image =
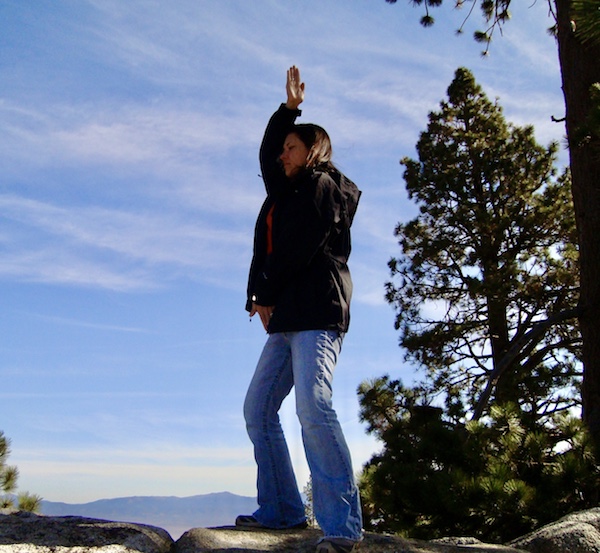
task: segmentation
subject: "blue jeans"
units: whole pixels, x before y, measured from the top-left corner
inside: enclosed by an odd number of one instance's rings
[[[334,331],[313,330],[296,332],[271,334],[265,345],[246,396],[244,412],[248,433],[253,444],[258,470],[257,482],[259,507],[253,516],[263,525],[273,528],[286,528],[305,521],[305,513],[278,413],[284,399],[295,385],[296,411],[301,424],[303,443],[312,479],[313,509],[317,520],[326,537],[338,537],[359,541],[362,537],[362,517],[358,491],[354,478],[350,454],[332,403],[332,386],[333,374],[344,336]]]

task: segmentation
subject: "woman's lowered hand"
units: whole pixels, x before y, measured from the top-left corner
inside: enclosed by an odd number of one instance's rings
[[[250,317],[253,317],[257,312],[259,316],[264,327],[265,331],[268,331],[268,326],[274,310],[274,306],[262,306],[257,304],[253,302],[252,307],[250,313]]]

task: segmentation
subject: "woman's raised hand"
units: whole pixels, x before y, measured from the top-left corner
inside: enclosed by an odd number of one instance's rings
[[[286,107],[289,109],[297,109],[304,99],[304,92],[305,86],[300,77],[300,71],[296,66],[292,66],[287,72],[287,79],[286,86],[287,98]]]

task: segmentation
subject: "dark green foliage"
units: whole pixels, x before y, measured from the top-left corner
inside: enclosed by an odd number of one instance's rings
[[[304,500],[305,513],[307,522],[309,527],[313,528],[318,527],[314,510],[314,506],[312,484],[312,477],[310,477],[306,485],[303,490]]]
[[[490,42],[496,29],[499,28],[510,19],[511,15],[509,9],[512,0],[479,0],[479,6],[485,21],[488,26],[485,30],[476,30],[473,35],[476,42],[483,43],[487,46],[482,54],[487,56]],[[444,0],[410,0],[410,3],[416,6],[423,6],[426,14],[421,17],[420,22],[424,27],[430,27],[434,25],[435,19],[431,14],[429,8],[442,6]],[[476,5],[477,1],[473,0],[472,5],[467,11],[467,15],[461,27],[457,30],[457,34],[462,34],[464,25],[471,15],[473,9]],[[468,2],[465,0],[455,0],[455,8],[463,8]],[[386,3],[395,4],[398,0],[386,0]],[[592,3],[596,0],[579,0],[583,3],[587,2]]]
[[[505,542],[573,511],[596,505],[600,476],[587,435],[580,420],[556,414],[543,424],[526,421],[515,406],[493,407],[486,421],[463,423],[447,415],[443,409],[416,403],[415,392],[386,376],[360,386],[361,418],[385,445],[381,454],[374,456],[364,469],[360,484],[367,528],[423,539],[454,535],[475,536],[485,541]]]
[[[16,467],[5,465],[10,452],[10,442],[0,430],[0,507],[8,507],[11,503],[7,494],[11,493],[16,487],[16,483],[18,476],[18,471]]]
[[[589,441],[580,421],[570,416],[580,405],[579,335],[574,322],[578,298],[577,255],[569,173],[556,174],[556,143],[545,148],[536,143],[532,127],[516,127],[506,122],[498,104],[490,102],[468,69],[458,69],[438,112],[430,113],[428,126],[417,143],[418,159],[402,159],[408,196],[420,207],[418,217],[395,228],[402,254],[389,262],[393,280],[387,284],[387,299],[397,310],[396,326],[408,360],[425,371],[425,377],[410,388],[386,377],[360,385],[361,418],[385,448],[366,465],[360,486],[369,527],[427,539],[447,535],[475,535],[487,541],[507,541],[571,511],[596,505],[599,474]]]
[[[17,486],[18,472],[17,468],[6,464],[10,451],[10,440],[4,436],[4,432],[0,431],[0,508],[9,508],[14,507],[14,499],[11,493],[15,491]],[[41,499],[39,496],[26,493],[20,493],[17,498],[17,507],[24,511],[35,512],[39,510],[41,503]]]
[[[420,213],[416,218],[395,228],[402,254],[389,262],[393,280],[387,284],[387,299],[397,310],[396,324],[407,359],[423,367],[429,373],[423,387],[434,393],[457,397],[473,411],[486,388],[493,386],[493,399],[503,402],[512,401],[535,417],[544,412],[568,409],[577,403],[576,385],[579,376],[577,358],[580,338],[569,318],[561,315],[577,307],[578,288],[574,222],[569,189],[568,173],[555,178],[556,144],[543,148],[535,142],[532,127],[513,127],[504,120],[500,106],[489,101],[468,70],[458,69],[439,112],[430,112],[428,128],[422,133],[417,145],[419,160],[402,159],[408,196],[418,204]]]
[[[597,157],[600,158],[600,146],[598,145],[600,141],[600,83],[594,83],[590,88],[590,109],[585,121],[578,129],[574,137],[574,141],[579,147],[583,147],[588,144],[592,146],[592,150]]]
[[[600,453],[600,318],[596,315],[600,311],[598,270],[600,255],[600,219],[594,207],[599,204],[598,180],[600,156],[600,97],[599,91],[600,72],[600,13],[597,0],[553,0],[548,2],[549,14],[556,20],[551,33],[556,37],[565,102],[567,140],[569,145],[572,180],[571,186],[579,237],[578,252],[568,245],[557,259],[556,266],[562,265],[565,273],[579,274],[581,296],[577,313],[582,336],[581,351],[573,348],[571,321],[566,315],[570,308],[548,313],[548,317],[523,332],[518,326],[512,327],[519,333],[512,336],[512,344],[491,374],[483,394],[475,407],[475,414],[480,414],[487,391],[497,387],[496,379],[502,378],[503,370],[518,356],[524,371],[503,389],[523,389],[523,379],[529,398],[529,411],[523,404],[515,410],[527,429],[536,424],[541,430],[526,442],[544,452],[545,435],[557,428],[571,437],[558,449],[553,449],[557,490],[548,485],[539,499],[541,507],[549,512],[555,507],[567,511],[598,504],[598,469],[592,458],[587,436],[576,418],[558,425],[557,418],[567,405],[563,392],[572,397],[574,389],[582,400],[584,421],[594,444],[594,450]],[[455,7],[470,6],[465,21],[470,17],[476,7],[481,8],[488,29],[477,34],[476,38],[491,38],[494,29],[503,25],[512,0],[474,0],[469,4],[462,0],[451,3]],[[584,374],[581,390],[577,390],[577,379],[567,376],[570,370],[565,363],[576,366],[561,354],[560,344],[566,345],[573,355],[583,360]],[[454,394],[473,400],[477,394],[460,393],[462,384],[469,390],[470,383],[461,382],[452,388]],[[543,346],[537,338],[545,335],[546,325],[557,341]],[[575,305],[568,298],[575,288],[564,286],[564,296],[556,296],[566,305]],[[429,401],[437,388],[433,382],[423,401]],[[538,363],[544,353],[552,355],[553,363]],[[559,373],[567,379],[563,388],[557,386]],[[369,491],[377,488],[368,480],[363,489]],[[538,381],[543,384],[536,390],[531,384]],[[509,517],[511,512],[506,510],[499,517]],[[533,489],[540,493],[542,483]],[[489,484],[488,490],[500,489]],[[544,412],[551,415],[543,421]],[[528,496],[524,487],[520,494]],[[557,273],[555,284],[562,276]],[[571,179],[564,176],[564,184]],[[448,408],[445,415],[450,416]]]
[[[600,12],[598,0],[572,0],[572,18],[574,27],[576,32],[583,42],[591,42],[600,43]]]

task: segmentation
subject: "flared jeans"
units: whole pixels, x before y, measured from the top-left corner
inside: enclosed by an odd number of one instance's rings
[[[308,331],[277,333],[269,335],[248,390],[244,405],[244,413],[248,433],[253,445],[258,471],[257,481],[259,509],[253,515],[262,524],[271,528],[286,528],[302,523],[305,519],[305,512],[278,413],[283,401],[295,386],[296,412],[301,425],[304,448],[312,479],[313,510],[325,537],[342,538],[358,541],[362,538],[362,518],[359,495],[353,472],[350,453],[335,411],[332,405],[332,383],[335,366],[342,346],[343,335],[333,331]]]

